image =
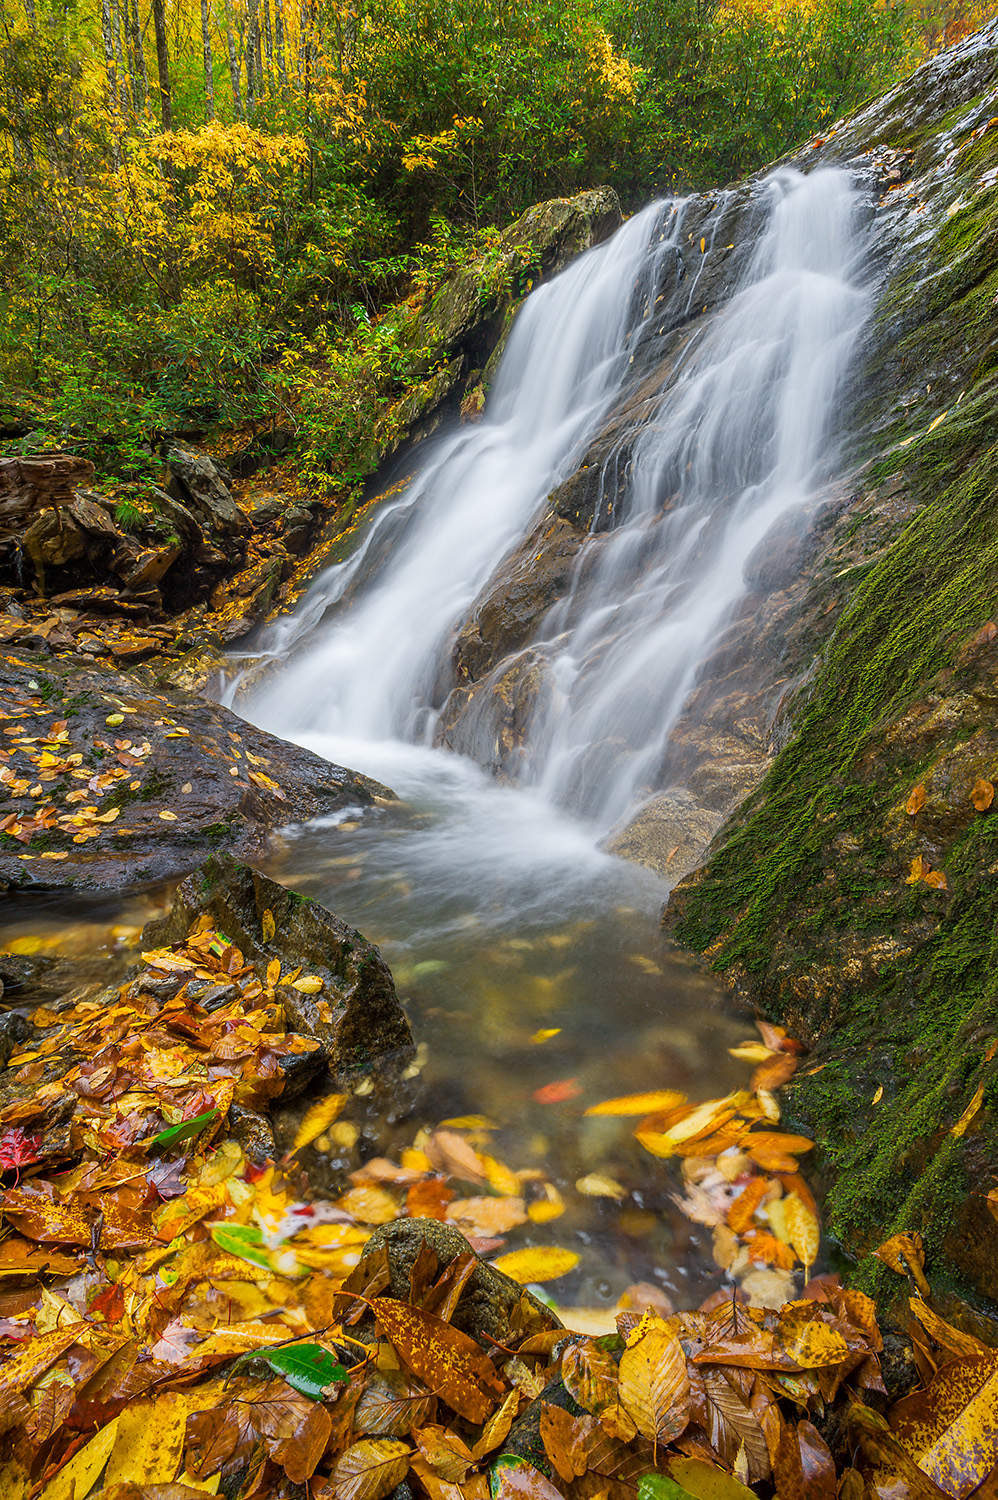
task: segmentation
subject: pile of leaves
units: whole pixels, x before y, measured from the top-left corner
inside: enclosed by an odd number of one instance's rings
[[[382,1500],[403,1481],[431,1500],[527,1495],[642,1500],[748,1500],[751,1490],[792,1500],[896,1500],[909,1495],[965,1500],[998,1461],[998,1363],[990,1349],[946,1324],[931,1307],[917,1243],[903,1237],[882,1248],[884,1260],[918,1279],[910,1375],[924,1387],[883,1414],[882,1343],[873,1302],[826,1275],[813,1278],[798,1296],[793,1277],[815,1257],[819,1225],[795,1159],[809,1142],[774,1130],[779,1106],[767,1086],[798,1054],[781,1032],[765,1033],[753,1088],[701,1105],[660,1093],[593,1105],[594,1113],[643,1115],[636,1134],[657,1155],[681,1158],[686,1209],[712,1225],[717,1259],[727,1258],[731,1284],[694,1313],[642,1306],[639,1290],[601,1338],[567,1329],[520,1284],[558,1276],[578,1260],[556,1245],[513,1248],[492,1262],[514,1286],[504,1339],[466,1333],[477,1271],[511,1230],[557,1217],[565,1205],[540,1169],[516,1173],[488,1151],[489,1123],[472,1117],[421,1131],[399,1161],[368,1160],[335,1201],[309,1199],[295,1156],[312,1142],[356,1143],[345,1094],[326,1095],[305,1112],[290,1156],[252,1160],[236,1136],[239,1118],[259,1119],[318,1044],[287,1029],[281,995],[288,987],[317,995],[319,978],[272,960],[262,972],[203,918],[181,944],[145,953],[132,979],[59,1010],[35,1010],[37,1039],[13,1056],[0,1082],[3,1241],[0,1245],[0,1428],[4,1466],[0,1494],[40,1500],[182,1500],[219,1489],[242,1500],[308,1494],[346,1500]],[[401,1294],[384,1237],[367,1247],[375,1227],[405,1217],[446,1221],[464,1249],[441,1258],[424,1239]],[[614,1192],[594,1173],[578,1189]]]

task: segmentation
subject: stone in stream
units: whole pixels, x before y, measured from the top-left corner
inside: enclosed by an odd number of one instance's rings
[[[563,1327],[560,1319],[533,1294],[497,1267],[479,1258],[451,1320],[454,1326],[471,1337],[490,1353],[496,1343],[506,1343],[515,1327],[522,1329],[522,1318],[525,1312],[534,1332]],[[376,1229],[367,1243],[361,1261],[353,1274],[360,1285],[367,1270],[373,1267],[381,1256],[387,1256],[389,1283],[381,1294],[408,1302],[412,1268],[424,1244],[435,1253],[441,1271],[459,1255],[470,1251],[468,1240],[454,1227],[431,1218],[407,1218],[393,1221]]]
[[[0,831],[0,885],[7,887],[70,887],[124,890],[184,876],[214,851],[253,859],[265,853],[274,830],[350,806],[369,808],[394,796],[387,788],[250,725],[221,706],[178,689],[154,689],[125,674],[60,658],[25,655],[0,658],[0,709],[5,719],[0,778],[5,796]]]
[[[142,947],[162,947],[182,940],[203,915],[251,960],[263,966],[278,958],[284,975],[300,968],[322,985],[314,994],[297,988],[293,982],[277,984],[276,997],[283,1006],[289,1029],[318,1039],[322,1053],[307,1054],[306,1061],[320,1060],[337,1080],[367,1072],[389,1059],[408,1062],[412,1051],[412,1034],[395,992],[390,970],[373,944],[322,906],[230,858],[213,857],[180,884],[168,917],[148,924],[143,933]],[[296,1078],[281,1098],[302,1090],[312,1076]]]

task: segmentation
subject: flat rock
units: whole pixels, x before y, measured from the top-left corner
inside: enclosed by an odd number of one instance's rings
[[[254,727],[226,709],[179,689],[152,690],[124,673],[25,653],[0,660],[2,816],[0,820],[0,883],[12,886],[114,888],[118,890],[183,877],[216,851],[251,859],[264,855],[271,831],[351,805],[366,807],[393,794],[379,784]]]

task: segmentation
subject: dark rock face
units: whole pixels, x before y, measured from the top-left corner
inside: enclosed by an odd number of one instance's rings
[[[251,726],[222,707],[178,690],[153,690],[128,676],[99,668],[82,668],[67,658],[8,658],[0,662],[0,709],[6,717],[0,777],[5,795],[0,835],[0,881],[15,886],[127,888],[184,876],[214,851],[250,858],[263,855],[272,830],[350,805],[368,808],[391,793],[380,785]]]
[[[322,988],[312,995],[296,989],[293,983],[279,984],[274,992],[283,1006],[289,1029],[319,1040],[322,1051],[307,1055],[306,1061],[321,1060],[338,1081],[367,1071],[390,1058],[408,1060],[412,1050],[412,1035],[396,995],[391,973],[376,947],[318,903],[301,896],[231,858],[213,858],[181,883],[167,919],[146,926],[142,946],[161,947],[185,938],[198,917],[204,915],[251,959],[265,964],[278,957],[286,974],[301,966],[322,980]],[[289,1081],[281,1098],[285,1101],[313,1080],[309,1077]]]

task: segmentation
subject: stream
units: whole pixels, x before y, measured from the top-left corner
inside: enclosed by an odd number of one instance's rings
[[[667,778],[668,740],[705,658],[745,592],[744,563],[775,523],[800,515],[833,468],[835,402],[867,310],[857,187],[846,173],[823,168],[809,176],[781,169],[760,186],[763,225],[736,293],[693,332],[626,458],[626,496],[582,548],[572,584],[525,648],[546,672],[511,785],[485,773],[498,729],[488,693],[479,695],[464,757],[434,746],[454,678],[453,640],[500,564],[519,544],[615,406],[642,337],[692,320],[699,270],[691,277],[685,202],[654,203],[528,298],[514,323],[482,421],[436,438],[408,488],[370,517],[353,554],[318,577],[294,613],[271,627],[257,650],[270,665],[261,686],[244,687],[237,665],[227,698],[247,718],[392,786],[402,806],[293,829],[268,871],[322,901],[381,946],[420,1042],[426,1122],[483,1113],[498,1128],[491,1145],[516,1170],[546,1163],[568,1205],[562,1218],[524,1231],[529,1242],[565,1243],[583,1255],[579,1270],[556,1290],[566,1303],[611,1304],[633,1280],[654,1280],[686,1306],[711,1285],[695,1233],[671,1207],[666,1173],[632,1141],[629,1121],[584,1117],[582,1107],[611,1095],[670,1086],[707,1098],[744,1084],[747,1072],[725,1050],[747,1029],[726,1011],[718,988],[659,935],[658,917],[669,887],[651,872],[601,853],[600,841]],[[621,1184],[621,1200],[572,1191],[576,1180],[596,1171]],[[700,255],[714,242],[727,202],[721,194]]]
[[[761,229],[738,287],[712,315],[695,317],[700,262],[721,226],[727,198],[720,194],[709,233],[691,247],[683,201],[654,203],[528,298],[514,322],[482,420],[434,439],[405,491],[372,511],[350,556],[325,570],[292,613],[266,629],[250,663],[234,656],[224,699],[248,720],[392,787],[400,801],[287,829],[265,868],[274,878],[319,900],[382,948],[419,1045],[420,1117],[405,1122],[404,1145],[419,1126],[484,1115],[490,1151],[515,1171],[542,1170],[564,1202],[560,1215],[519,1229],[510,1245],[557,1243],[580,1253],[580,1266],[554,1288],[559,1303],[606,1311],[636,1282],[654,1283],[681,1306],[695,1305],[718,1284],[707,1253],[710,1233],[688,1223],[671,1200],[675,1178],[632,1139],[633,1120],[585,1116],[585,1107],[613,1095],[674,1087],[699,1100],[746,1085],[749,1070],[726,1051],[751,1028],[730,1014],[718,985],[660,935],[659,917],[669,886],[651,871],[605,854],[600,845],[652,793],[670,787],[668,744],[704,661],[746,593],[745,562],[774,525],[803,515],[834,468],[836,401],[867,310],[857,187],[846,173],[822,168],[809,176],[781,169],[756,188]],[[641,340],[690,324],[691,332],[622,460],[627,484],[581,547],[572,580],[521,653],[543,675],[515,762],[501,782],[487,772],[497,742],[499,706],[486,681],[459,736],[464,755],[438,747],[439,730],[457,682],[453,642],[502,562],[515,551],[621,399]],[[96,917],[64,940],[91,948],[122,941],[127,912],[116,935]]]

